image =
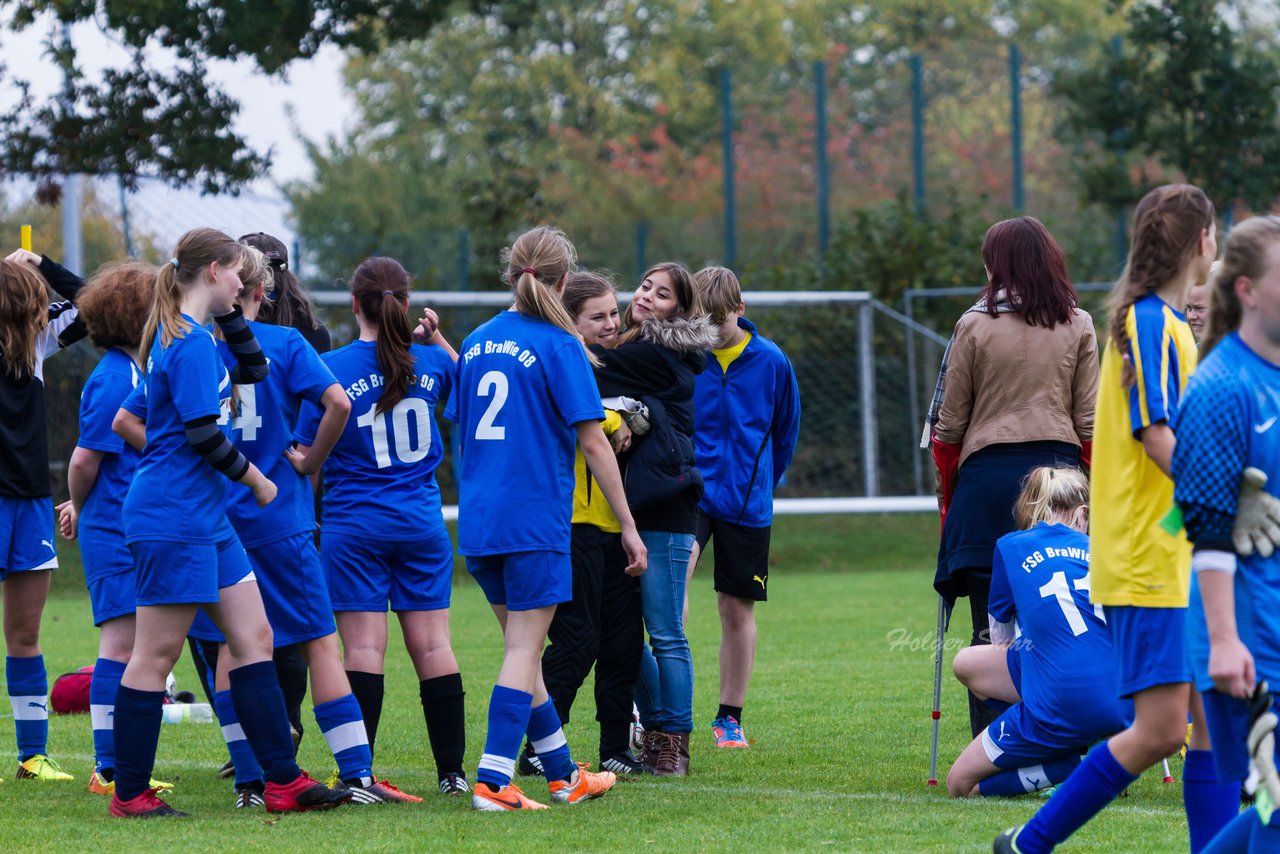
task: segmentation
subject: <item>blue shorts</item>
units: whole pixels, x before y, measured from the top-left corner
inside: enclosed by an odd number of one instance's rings
[[[176,604],[216,604],[219,600],[219,590],[244,580],[253,572],[239,538],[233,536],[217,544],[196,544],[168,541],[138,541],[128,544],[136,565],[136,606]]]
[[[4,580],[10,573],[57,568],[53,507],[51,498],[24,498],[0,496],[0,581]]]
[[[1203,705],[1211,742],[1216,776],[1220,784],[1242,782],[1249,774],[1250,758],[1248,750],[1247,739],[1250,723],[1248,703],[1210,688],[1202,693]],[[1280,763],[1280,745],[1278,745],[1277,756]],[[1273,699],[1273,711],[1277,710]]]
[[[450,604],[454,551],[446,529],[442,526],[437,531],[414,540],[385,540],[373,537],[365,538],[342,532],[321,532],[320,559],[334,611],[387,612],[389,604],[392,611],[427,611],[447,609]]]
[[[273,645],[278,648],[322,638],[336,631],[328,590],[311,532],[306,532],[246,550],[273,634]],[[223,643],[226,639],[205,613],[201,610],[188,634],[196,639]]]
[[[530,551],[502,554],[466,557],[467,568],[484,592],[488,601],[494,605],[502,605],[513,611],[531,610],[572,601],[572,564],[570,555],[544,551]]]
[[[1089,745],[1090,741],[1077,745],[1050,745],[1035,737],[1035,727],[1025,703],[1016,703],[1004,711],[990,726],[983,730],[980,736],[987,758],[999,768],[1007,770],[1024,768],[1072,755],[1080,755]]]
[[[1008,671],[1013,685],[1021,696],[1021,678],[1022,676],[1020,654],[1018,641],[1009,646],[1006,656],[1006,662]]]
[[[1105,606],[1106,621],[1111,630],[1114,648],[1117,658],[1117,696],[1127,698],[1141,691],[1162,685],[1193,682],[1187,643],[1185,608],[1153,608],[1133,606]]]
[[[108,621],[135,613],[136,587],[136,576],[131,566],[128,571],[100,576],[87,582],[91,603],[91,608],[95,626],[99,626]]]

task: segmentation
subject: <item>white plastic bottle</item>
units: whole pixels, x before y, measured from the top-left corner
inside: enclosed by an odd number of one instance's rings
[[[174,724],[187,722],[194,723],[212,723],[214,719],[212,707],[206,703],[171,703],[163,706],[163,724]]]

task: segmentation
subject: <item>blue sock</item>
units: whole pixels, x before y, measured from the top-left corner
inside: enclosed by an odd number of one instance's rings
[[[1013,797],[1041,790],[1065,781],[1072,771],[1081,764],[1081,759],[1075,755],[1020,769],[1005,771],[984,779],[979,784],[980,794],[985,797],[994,796]]]
[[[314,707],[314,715],[318,725],[328,744],[338,765],[339,775],[342,780],[349,781],[372,776],[372,755],[360,706],[354,694],[348,694]]]
[[[164,691],[139,691],[120,684],[117,692],[113,722],[115,749],[115,796],[124,801],[130,800],[149,788],[161,726]]]
[[[273,660],[267,660],[230,670],[231,698],[239,722],[268,783],[286,785],[296,780],[301,772],[295,760],[292,738],[284,700]]]
[[[215,692],[213,697],[215,712],[234,767],[236,785],[263,782],[263,774],[240,724],[230,690]]]
[[[1251,837],[1255,831],[1264,829],[1261,824],[1260,817],[1255,808],[1251,808],[1240,814],[1230,822],[1201,850],[1203,854],[1241,854],[1241,852],[1254,851],[1251,847]],[[1276,848],[1264,849],[1258,851],[1274,851]]]
[[[478,766],[477,781],[488,784],[496,790],[508,785],[514,773],[516,761],[531,713],[532,694],[499,685],[494,686],[488,710],[488,727],[484,752]]]
[[[1201,852],[1216,835],[1239,814],[1240,785],[1238,780],[1224,784],[1218,782],[1211,750],[1190,750],[1186,753],[1183,771],[1183,797],[1189,833],[1191,854]]]
[[[91,679],[89,700],[96,769],[100,772],[112,772],[115,765],[113,722],[114,707],[120,681],[125,669],[126,664],[110,659],[100,658],[96,661]]]
[[[559,715],[552,702],[549,698],[545,703],[532,709],[530,715],[526,731],[530,742],[542,763],[544,776],[548,781],[559,780],[569,780],[575,769],[563,731]]]
[[[1022,829],[1017,838],[1017,845],[1024,854],[1042,854],[1064,841],[1109,803],[1137,778],[1117,762],[1109,749],[1109,743],[1104,742],[1089,753],[1085,760],[1064,782],[1051,798]]]
[[[48,687],[43,655],[30,657],[6,657],[6,678],[14,717],[19,762],[47,752],[48,718]]]

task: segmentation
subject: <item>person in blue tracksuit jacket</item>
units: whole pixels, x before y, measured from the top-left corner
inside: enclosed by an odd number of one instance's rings
[[[743,707],[758,645],[754,605],[766,601],[774,489],[790,465],[799,436],[800,398],[796,375],[788,358],[776,344],[761,335],[745,317],[740,285],[734,273],[723,267],[707,267],[697,273],[694,280],[701,302],[719,329],[717,344],[695,384],[695,457],[705,485],[690,576],[706,543],[715,540],[714,582],[722,628],[719,705],[712,727],[718,747],[748,747],[742,728]]]

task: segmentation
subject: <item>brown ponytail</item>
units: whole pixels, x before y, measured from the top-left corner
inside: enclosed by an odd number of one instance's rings
[[[1200,345],[1199,355],[1202,360],[1227,335],[1239,329],[1242,318],[1242,305],[1235,289],[1235,283],[1241,276],[1256,282],[1269,272],[1269,249],[1280,242],[1280,217],[1269,215],[1251,218],[1233,228],[1225,244],[1222,260],[1210,279],[1210,303],[1204,338]]]
[[[375,410],[379,414],[391,410],[406,397],[414,379],[415,361],[410,351],[412,332],[407,306],[410,292],[409,275],[398,261],[387,257],[373,257],[365,260],[355,271],[351,280],[350,288],[366,321],[377,326],[375,352],[378,364],[384,376],[384,388]]]
[[[48,320],[48,298],[44,280],[33,267],[25,262],[0,261],[0,356],[3,360],[5,372],[16,378],[35,375],[37,336],[46,328]]]
[[[574,321],[555,292],[556,286],[576,265],[576,249],[561,230],[546,226],[538,226],[522,234],[503,255],[504,277],[514,292],[516,310],[522,314],[545,321],[564,330],[582,342]],[[603,363],[587,349],[587,358],[593,366],[598,367]]]
[[[1124,270],[1114,286],[1108,302],[1110,339],[1119,356],[1124,356],[1126,343],[1126,326],[1129,308],[1146,295],[1182,275],[1195,252],[1201,234],[1214,224],[1215,212],[1213,204],[1199,188],[1189,184],[1170,184],[1153,189],[1144,196],[1135,209],[1131,247]],[[1125,360],[1121,382],[1126,389],[1132,387],[1137,378],[1133,365]]]
[[[215,261],[222,266],[233,265],[244,257],[244,246],[218,230],[209,228],[198,228],[187,232],[180,238],[172,258],[161,266],[154,285],[150,311],[143,329],[139,356],[144,372],[147,368],[151,348],[158,332],[161,336],[161,347],[167,347],[177,338],[185,337],[191,326],[183,317],[181,311],[182,292],[196,283],[204,270]]]

